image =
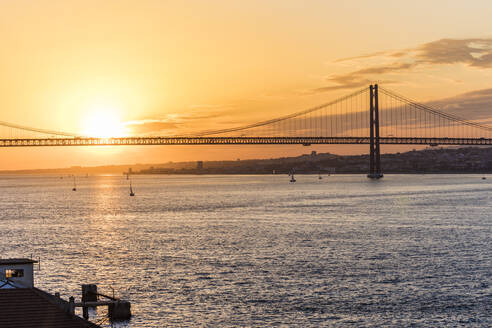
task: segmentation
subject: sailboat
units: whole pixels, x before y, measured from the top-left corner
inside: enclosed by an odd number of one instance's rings
[[[133,191],[131,181],[130,182],[130,194],[128,195],[133,196],[135,196],[135,193]]]
[[[72,190],[72,191],[76,191],[77,190],[76,185],[75,175],[74,174],[73,179],[74,184]]]
[[[290,178],[291,176],[290,182],[296,182],[296,180],[294,176],[294,171],[293,169],[290,173]]]

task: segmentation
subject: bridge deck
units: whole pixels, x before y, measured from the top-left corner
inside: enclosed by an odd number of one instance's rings
[[[123,138],[72,138],[18,139],[0,139],[0,147],[24,147],[47,146],[118,146],[141,145],[290,145],[298,144],[301,145],[324,144],[370,144],[370,137],[125,137]],[[380,137],[380,144],[423,145],[492,145],[492,138],[422,138],[400,137]]]

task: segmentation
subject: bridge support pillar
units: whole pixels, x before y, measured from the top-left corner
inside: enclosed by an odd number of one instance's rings
[[[383,177],[381,169],[380,156],[380,140],[379,117],[379,107],[378,88],[377,84],[370,86],[370,159],[369,172],[368,177],[372,179],[379,179]]]

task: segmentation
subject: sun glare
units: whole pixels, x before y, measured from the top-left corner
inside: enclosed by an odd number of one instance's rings
[[[119,116],[115,110],[107,108],[94,108],[88,115],[85,120],[83,134],[89,137],[107,138],[114,137],[120,137],[124,135],[124,128],[119,119]]]

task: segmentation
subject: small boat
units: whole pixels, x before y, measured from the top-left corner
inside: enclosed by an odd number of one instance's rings
[[[318,179],[320,180],[324,178],[322,176],[320,172],[318,175]]]
[[[486,180],[486,177],[482,177],[482,180]]]
[[[296,182],[296,180],[294,176],[294,174],[295,170],[293,169],[292,169],[289,174],[290,178],[290,182],[293,183],[291,182]]]
[[[296,180],[294,176],[294,172],[291,172],[290,175],[291,179],[290,177],[290,182],[296,182]]]
[[[135,193],[133,191],[131,181],[130,182],[130,194],[128,195],[133,196],[135,196]]]
[[[380,173],[371,173],[367,175],[368,178],[373,179],[380,179],[384,177],[384,174]]]
[[[76,187],[76,183],[75,176],[73,176],[73,180],[74,184],[72,190],[72,191],[76,191],[77,189]]]

